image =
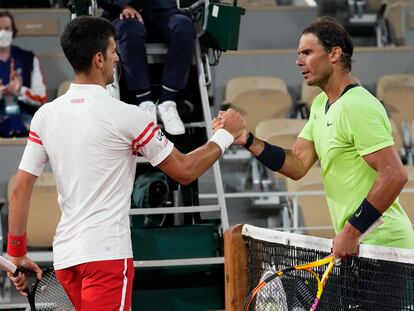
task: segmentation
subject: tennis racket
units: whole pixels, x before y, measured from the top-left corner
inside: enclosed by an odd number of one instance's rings
[[[31,289],[27,289],[29,305],[31,311],[73,311],[75,309],[57,278],[53,268],[45,268],[43,272],[41,280],[36,279]],[[21,269],[16,267],[12,262],[1,256],[0,257],[0,268],[15,275],[22,271]]]
[[[252,310],[259,311],[316,311],[326,283],[335,265],[335,258],[331,255],[324,258],[306,264],[291,266],[276,272],[273,270],[268,270],[263,274],[259,283],[252,291],[246,299],[243,310],[248,311]],[[360,238],[360,241],[366,237],[370,232],[384,222],[380,217]]]

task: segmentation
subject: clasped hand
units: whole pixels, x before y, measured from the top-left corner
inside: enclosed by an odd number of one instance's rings
[[[229,109],[226,111],[220,111],[217,117],[213,118],[211,125],[214,133],[219,129],[222,128],[226,130],[232,134],[235,139],[232,145],[242,145],[246,143],[247,130],[246,127],[246,122],[239,112],[238,112],[233,109]]]

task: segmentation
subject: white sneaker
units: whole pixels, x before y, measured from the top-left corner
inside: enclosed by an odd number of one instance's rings
[[[173,101],[166,101],[158,105],[158,111],[160,118],[164,125],[164,128],[166,132],[172,135],[180,135],[185,133],[185,128],[183,123],[178,114],[176,107],[176,103]]]
[[[151,101],[143,101],[139,106],[151,119],[152,120],[157,124],[157,120],[156,105]]]

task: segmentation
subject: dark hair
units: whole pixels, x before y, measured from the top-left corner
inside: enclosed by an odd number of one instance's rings
[[[5,11],[0,11],[0,18],[3,17],[9,17],[11,21],[12,26],[13,38],[15,37],[18,31],[13,15],[8,11],[7,10]]]
[[[342,50],[342,67],[343,69],[351,71],[352,67],[353,43],[350,35],[340,23],[333,18],[328,16],[324,16],[319,18],[318,18],[303,30],[302,34],[310,33],[315,35],[318,39],[326,51],[329,52],[335,47],[340,47]]]
[[[108,47],[110,36],[115,38],[116,32],[112,24],[102,18],[90,16],[81,16],[76,18],[67,24],[63,33],[60,38],[60,43],[65,55],[75,72],[82,72],[89,73],[91,66],[92,59],[95,54],[100,52],[106,55],[106,50]]]

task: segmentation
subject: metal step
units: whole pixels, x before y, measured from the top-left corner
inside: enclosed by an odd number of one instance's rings
[[[166,214],[185,213],[208,212],[220,211],[220,206],[218,205],[204,205],[202,206],[191,206],[171,207],[149,208],[135,208],[130,210],[129,214],[132,215],[147,215]]]
[[[159,267],[182,266],[200,265],[219,264],[224,264],[224,257],[208,257],[204,258],[198,258],[178,259],[156,260],[138,261],[134,261],[134,267],[140,267],[138,268],[149,267]]]
[[[27,303],[10,303],[6,304],[0,304],[0,310],[27,310],[27,309],[29,306],[29,304]]]

